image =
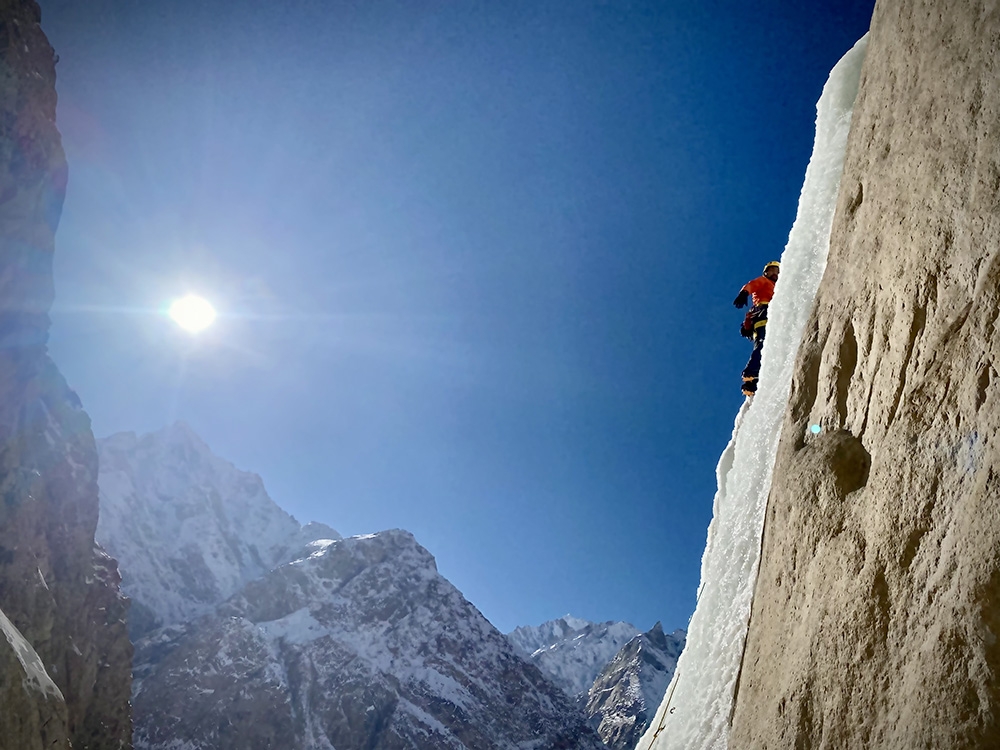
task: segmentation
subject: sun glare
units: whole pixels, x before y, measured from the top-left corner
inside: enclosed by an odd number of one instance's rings
[[[208,301],[195,295],[189,295],[174,301],[169,308],[169,316],[184,329],[194,333],[201,331],[210,326],[216,318],[216,311]]]

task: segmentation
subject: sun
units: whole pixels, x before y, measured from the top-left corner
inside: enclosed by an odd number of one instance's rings
[[[201,297],[191,294],[176,300],[171,304],[168,312],[170,316],[176,323],[189,332],[196,333],[202,331],[213,323],[216,317],[216,311],[208,301]]]

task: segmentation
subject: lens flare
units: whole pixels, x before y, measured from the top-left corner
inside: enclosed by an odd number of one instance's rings
[[[171,318],[184,329],[193,333],[199,332],[210,326],[216,318],[216,312],[212,305],[205,299],[195,295],[191,294],[176,300],[171,304],[168,312]]]

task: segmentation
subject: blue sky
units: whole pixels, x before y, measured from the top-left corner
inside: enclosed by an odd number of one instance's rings
[[[749,353],[731,299],[786,243],[811,146],[816,102],[830,68],[868,28],[873,2],[587,2],[170,2],[42,0],[43,25],[59,56],[59,118],[70,166],[69,190],[58,237],[51,354],[83,400],[99,437],[121,430],[150,431],[182,418],[221,456],[262,476],[272,498],[302,521],[321,520],[347,535],[406,527],[436,556],[440,570],[502,631],[563,615],[683,628],[691,614],[715,485],[714,469],[741,401],[739,373]],[[168,301],[193,290],[219,307],[219,323],[195,339],[161,314]]]

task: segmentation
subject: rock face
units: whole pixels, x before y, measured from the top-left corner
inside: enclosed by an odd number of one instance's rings
[[[774,472],[758,580],[730,738],[732,748],[1000,748],[1000,400],[997,365],[1000,345],[1000,7],[981,0],[878,0],[852,126],[827,269],[801,346]]]
[[[258,475],[239,470],[218,456],[185,424],[179,423],[141,438],[132,433],[121,433],[100,441],[100,518],[96,537],[121,563],[124,591],[133,599],[131,632],[135,639],[160,626],[185,622],[210,611],[249,582],[300,555],[308,543],[317,539],[341,539],[339,533],[320,523],[303,527],[269,498]]]
[[[584,697],[599,673],[612,660],[622,647],[640,632],[635,626],[624,622],[614,622],[594,623],[567,615],[557,620],[550,621],[538,626],[522,626],[508,634],[508,638],[546,674],[550,677],[569,695],[575,697]]]
[[[119,593],[117,566],[93,543],[97,518],[97,454],[88,418],[47,354],[48,311],[53,299],[52,262],[55,232],[65,191],[66,164],[55,122],[55,55],[39,26],[40,10],[32,0],[0,0],[0,283],[0,610],[0,704],[0,748],[15,750],[42,748],[124,748],[130,744],[129,698],[131,649],[125,626],[127,602]]]
[[[184,626],[161,629],[138,644],[136,663],[136,748],[143,748],[327,750],[331,748],[533,750],[564,749],[597,750],[604,746],[566,696],[522,657],[454,587],[438,574],[432,557],[405,531],[390,531],[374,535],[314,543],[310,555],[279,568],[245,587],[213,613]]]
[[[587,695],[586,712],[602,740],[611,750],[632,750],[636,745],[651,721],[666,692],[685,642],[685,631],[679,630],[667,636],[659,622],[649,632],[634,636],[604,668],[594,681]]]

